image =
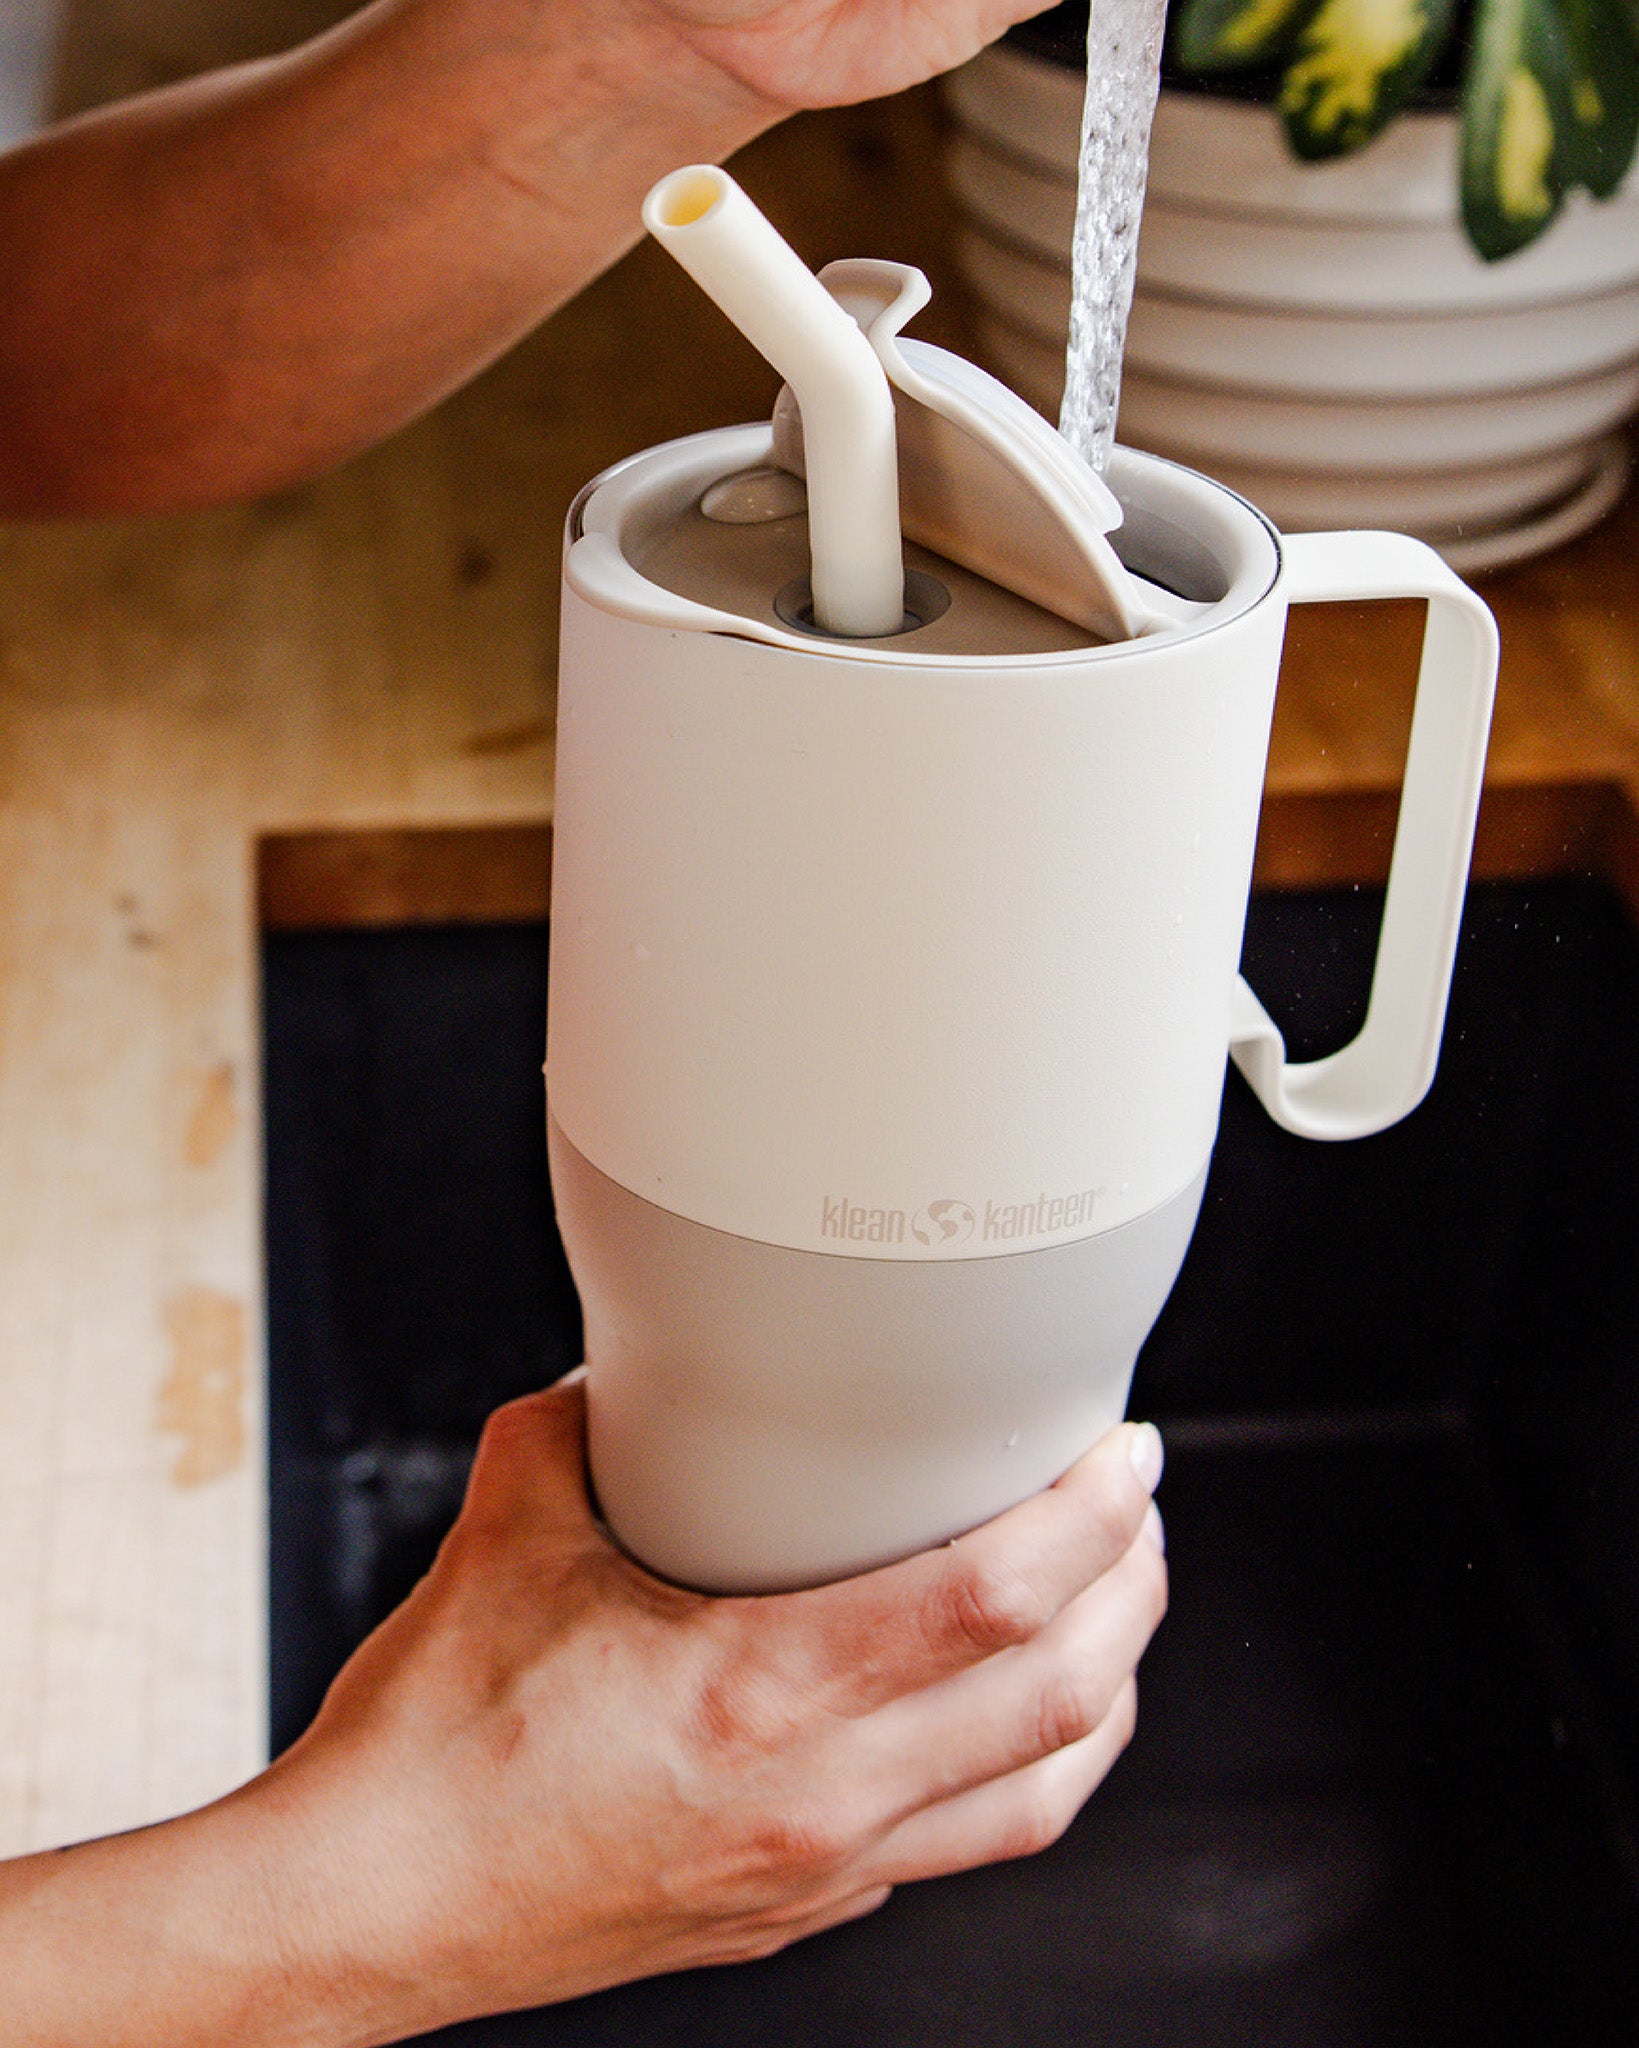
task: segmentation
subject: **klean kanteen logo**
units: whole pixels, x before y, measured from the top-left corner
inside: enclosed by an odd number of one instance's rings
[[[974,1237],[993,1243],[1056,1234],[1088,1223],[1102,1190],[1088,1189],[1057,1197],[1042,1193],[1029,1202],[1003,1204],[987,1200],[981,1212],[960,1199],[944,1198],[926,1204],[908,1219],[905,1210],[856,1204],[846,1197],[822,1197],[821,1237],[863,1243],[891,1245],[905,1243],[907,1234],[922,1246],[943,1251],[958,1247]]]

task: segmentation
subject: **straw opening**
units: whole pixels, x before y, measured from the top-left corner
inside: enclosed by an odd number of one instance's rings
[[[721,201],[726,189],[726,181],[721,173],[709,168],[690,169],[676,173],[656,194],[656,212],[661,225],[671,228],[687,227],[705,218]]]

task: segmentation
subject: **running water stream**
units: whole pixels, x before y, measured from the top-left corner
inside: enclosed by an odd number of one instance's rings
[[[1138,232],[1146,179],[1149,139],[1158,87],[1167,0],[1092,0],[1088,34],[1087,90],[1083,114],[1066,381],[1059,426],[1063,437],[1101,473],[1107,468],[1114,441],[1125,333],[1132,300]]]

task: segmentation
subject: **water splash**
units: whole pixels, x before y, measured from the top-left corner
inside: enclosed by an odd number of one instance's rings
[[[1066,381],[1059,432],[1096,470],[1105,471],[1114,442],[1123,349],[1133,292],[1138,231],[1146,180],[1149,139],[1158,87],[1167,0],[1094,0],[1089,15],[1087,83],[1082,129]]]

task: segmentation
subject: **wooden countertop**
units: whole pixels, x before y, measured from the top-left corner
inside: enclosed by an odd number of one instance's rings
[[[643,249],[482,380],[391,444],[317,485],[244,510],[90,529],[0,528],[0,1853],[136,1824],[211,1797],[258,1767],[265,1738],[257,925],[541,914],[548,871],[557,559],[563,510],[579,484],[614,458],[678,432],[765,413],[773,382],[681,275]],[[1485,875],[1603,871],[1639,906],[1639,501],[1631,498],[1596,535],[1484,586],[1502,621],[1504,666],[1478,864]],[[1273,883],[1374,879],[1384,872],[1409,706],[1416,614],[1346,607],[1295,622],[1271,765],[1260,871]],[[908,258],[946,281],[932,101],[920,94],[884,107],[798,121],[748,152],[741,173],[812,261],[866,250]],[[959,300],[947,281],[920,331],[966,350]]]

